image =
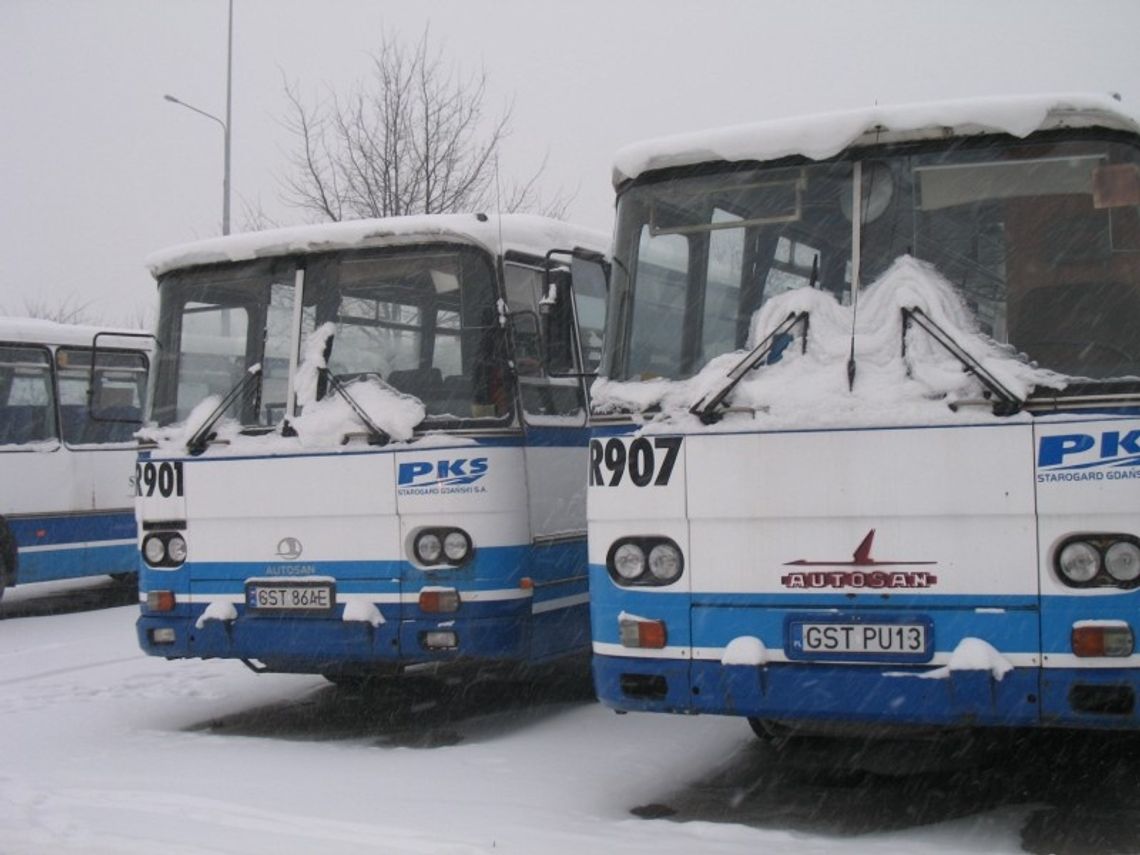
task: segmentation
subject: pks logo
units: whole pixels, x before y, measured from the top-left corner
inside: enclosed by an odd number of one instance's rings
[[[1039,482],[1090,480],[1118,480],[1140,478],[1140,429],[1128,431],[1103,431],[1099,434],[1063,434],[1042,437],[1039,444],[1037,461]]]
[[[477,458],[455,458],[432,461],[413,461],[400,463],[398,467],[398,488],[451,488],[474,484],[485,476],[488,470],[488,459],[484,457]]]

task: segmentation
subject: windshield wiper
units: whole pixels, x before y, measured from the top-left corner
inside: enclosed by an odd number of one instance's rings
[[[1005,386],[976,359],[962,348],[953,338],[918,307],[901,308],[902,318],[902,358],[906,361],[906,334],[912,321],[919,326],[961,363],[966,370],[975,375],[987,389],[986,398],[992,397],[992,409],[995,416],[1012,416],[1021,410],[1025,402]]]
[[[198,455],[205,451],[213,437],[212,430],[228,408],[255,385],[259,387],[262,375],[262,367],[260,363],[250,367],[243,376],[230,390],[202,424],[186,442],[187,451],[192,455]]]
[[[727,373],[724,384],[715,394],[703,396],[689,408],[690,413],[699,417],[703,424],[712,424],[720,420],[724,413],[717,409],[722,405],[726,398],[750,370],[757,368],[766,360],[776,362],[791,342],[791,330],[798,324],[803,323],[801,352],[806,352],[809,313],[805,311],[791,313],[765,338],[747,354]]]
[[[375,423],[347,390],[344,384],[326,366],[319,369],[330,387],[346,401],[355,414],[367,428],[369,434],[368,443],[372,445],[387,445],[391,440],[390,435]]]

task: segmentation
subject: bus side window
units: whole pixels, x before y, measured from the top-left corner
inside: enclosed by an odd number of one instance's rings
[[[0,445],[14,446],[55,439],[57,435],[53,403],[50,354],[43,348],[21,346],[0,346]]]
[[[94,378],[94,391],[91,387],[91,350],[86,348],[60,348],[56,355],[60,417],[64,442],[70,445],[83,445],[130,442],[141,423],[147,371],[146,358],[141,354],[112,351],[100,348],[97,352]]]

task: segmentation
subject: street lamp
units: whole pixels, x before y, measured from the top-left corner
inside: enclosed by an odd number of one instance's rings
[[[222,128],[224,137],[223,211],[222,226],[222,235],[230,234],[230,208],[231,138],[232,68],[233,2],[229,0],[228,9],[227,81],[226,102],[226,120],[193,106],[169,94],[164,94],[164,100],[184,107],[217,122]]]

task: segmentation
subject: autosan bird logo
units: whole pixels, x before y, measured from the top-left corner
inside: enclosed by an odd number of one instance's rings
[[[856,548],[850,561],[797,559],[785,563],[785,566],[820,568],[859,568],[852,570],[820,570],[791,572],[781,577],[781,585],[791,589],[828,588],[867,588],[871,589],[904,588],[927,588],[937,584],[937,575],[927,571],[879,570],[874,568],[891,568],[932,565],[938,562],[926,560],[878,560],[870,556],[876,530],[871,528]]]
[[[276,554],[283,559],[292,560],[299,558],[303,551],[303,545],[299,539],[292,537],[285,537],[278,542]]]

